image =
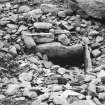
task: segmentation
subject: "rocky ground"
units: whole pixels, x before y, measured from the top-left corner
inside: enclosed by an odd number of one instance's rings
[[[82,0],[45,0],[0,0],[0,105],[85,105],[104,105],[105,103],[105,48],[105,31],[104,18],[105,2],[104,0],[99,2],[94,0],[86,0],[86,3]]]

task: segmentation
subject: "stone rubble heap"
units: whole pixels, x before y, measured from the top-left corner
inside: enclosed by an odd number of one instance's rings
[[[19,0],[13,0],[16,3],[8,2],[8,0],[4,3],[0,0],[0,45],[0,104],[3,105],[64,105],[103,105],[105,102],[105,70],[104,72],[105,64],[104,66],[105,60],[105,48],[104,41],[105,31],[104,26],[100,22],[93,19],[86,19],[82,18],[80,14],[75,14],[72,8],[66,9],[61,6],[52,3],[51,0],[45,0],[46,2],[38,0],[33,0],[36,5],[28,4],[30,5],[24,4],[18,4]],[[82,59],[84,60],[80,67],[71,67],[70,65],[66,65],[66,67],[61,66],[50,61],[49,58],[53,58],[57,60],[66,58],[71,59],[72,63],[74,57],[77,57],[79,61],[78,62]],[[91,72],[85,71],[85,70],[91,69]],[[75,0],[81,2],[84,0]],[[86,48],[84,52],[84,44]]]

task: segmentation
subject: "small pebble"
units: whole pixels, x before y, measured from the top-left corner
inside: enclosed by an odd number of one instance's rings
[[[24,71],[23,73],[19,75],[19,80],[25,82],[23,81],[28,81],[28,82],[32,80],[33,72],[32,71],[25,73]]]
[[[6,95],[13,95],[18,91],[19,87],[19,85],[17,84],[9,84],[6,91],[5,92]]]
[[[58,16],[62,18],[66,17],[66,15],[65,11],[59,11],[58,14]]]
[[[0,100],[2,100],[6,98],[4,95],[0,94]]]
[[[26,13],[30,11],[31,9],[29,6],[25,5],[21,6],[20,6],[18,10],[19,13]]]
[[[17,55],[17,51],[15,46],[10,46],[9,51],[11,54],[16,55]]]
[[[43,102],[38,105],[49,105],[45,102]]]
[[[61,85],[52,85],[52,90],[53,92],[62,91],[63,90],[63,86]]]
[[[65,74],[66,70],[65,68],[59,68],[57,71],[58,73],[62,75]]]
[[[95,30],[90,30],[89,35],[90,36],[99,35],[99,32]]]
[[[102,52],[98,49],[96,49],[92,51],[93,58],[94,57],[98,57],[101,53]]]
[[[96,38],[96,42],[99,43],[103,41],[105,39],[101,36],[97,36]]]

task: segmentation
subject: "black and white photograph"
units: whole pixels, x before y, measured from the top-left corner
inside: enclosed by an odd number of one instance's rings
[[[105,0],[0,0],[0,105],[105,105]]]

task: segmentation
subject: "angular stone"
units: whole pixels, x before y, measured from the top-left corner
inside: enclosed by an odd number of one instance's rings
[[[65,74],[66,70],[65,68],[59,68],[57,71],[58,73],[62,75]]]
[[[27,27],[23,25],[22,25],[18,28],[18,32],[24,31],[24,33],[26,29],[27,31]],[[24,34],[26,34],[25,32]]]
[[[97,36],[96,38],[96,42],[99,43],[103,41],[105,39],[101,36]]]
[[[0,5],[0,13],[3,9],[3,6],[5,5],[1,4]]]
[[[63,86],[61,85],[52,85],[52,89],[50,89],[54,92],[62,91],[63,90]]]
[[[68,45],[70,43],[70,39],[66,36],[68,35],[62,34],[58,36],[58,41],[59,41],[64,45]]]
[[[17,51],[15,46],[10,46],[9,50],[9,54],[10,53],[14,55],[17,55]]]
[[[89,34],[88,32],[89,36],[91,36],[99,35],[99,32],[95,30],[90,30]]]
[[[66,99],[61,97],[62,96],[55,96],[53,100],[54,104],[59,105],[57,104],[64,105],[69,105],[69,104]]]
[[[90,41],[88,37],[82,37],[83,42],[86,44],[90,44]]]
[[[13,95],[18,91],[19,87],[19,85],[17,84],[9,84],[7,90],[6,89],[5,94],[9,95]]]
[[[6,25],[11,22],[7,20],[0,20],[0,24],[1,26]]]
[[[41,4],[41,6],[40,7],[44,14],[45,13],[53,13],[57,14],[57,13],[59,10],[56,5],[48,4]]]
[[[30,89],[25,88],[23,94],[23,96],[26,96],[30,98],[36,98],[37,97],[37,93],[34,91],[28,90]]]
[[[28,82],[32,80],[33,73],[31,71],[27,73],[23,72],[23,73],[19,75],[19,80],[23,82],[25,81],[29,81]]]
[[[48,61],[43,61],[43,63],[45,67],[45,68],[50,69],[52,65],[52,63]]]
[[[19,27],[17,25],[13,24],[7,24],[7,27],[11,29],[17,29]]]
[[[13,22],[17,22],[18,16],[18,14],[14,14],[10,16],[9,15],[9,20],[11,20]]]
[[[15,98],[16,101],[20,101],[21,99],[21,101],[25,100],[25,97],[18,97],[20,98]]]
[[[63,11],[59,11],[58,14],[59,17],[64,18],[64,17],[72,15],[73,11],[70,9],[66,9]]]
[[[50,95],[50,93],[45,93],[39,96],[38,97],[39,100],[43,101],[49,99]]]
[[[74,29],[74,26],[71,24],[70,26],[66,21],[62,21],[60,25],[62,28],[70,31],[70,30]]]
[[[92,55],[95,57],[98,57],[101,53],[102,52],[98,49],[96,49],[92,51]]]
[[[34,22],[34,27],[38,29],[49,29],[53,26],[52,25],[51,23],[43,22],[36,22],[35,24]]]
[[[0,39],[0,49],[2,49],[4,45],[4,41],[3,43]]]
[[[66,9],[64,10],[66,15],[67,16],[71,16],[73,13],[72,9]]]
[[[63,98],[67,98],[69,96],[83,96],[83,95],[79,93],[72,90],[65,90],[61,95]]]
[[[97,0],[84,0],[86,1],[82,0],[76,0],[78,4],[78,6],[90,16],[95,17],[93,18],[103,19],[101,18],[105,17],[105,0],[99,0],[101,1]],[[84,10],[84,8],[85,8],[85,9]]]
[[[64,18],[66,17],[66,15],[65,11],[59,11],[58,14],[59,17]]]
[[[33,33],[33,39],[36,41],[34,42],[41,43],[46,43],[54,41],[54,34],[52,33],[35,33],[35,36]]]
[[[30,33],[25,32],[21,33],[23,34],[22,37],[23,40],[27,48],[30,48],[28,49],[35,47],[36,45],[36,44],[33,38],[32,37],[32,36],[25,35]]]
[[[2,100],[6,98],[6,96],[3,96],[5,95],[0,94],[0,100]]]
[[[5,31],[0,30],[0,36],[3,36],[4,32]]]
[[[14,46],[16,49],[16,51],[20,51],[21,49],[20,45],[19,44],[15,44]]]
[[[55,30],[54,33],[55,34],[59,35],[60,34],[70,34],[70,32],[66,30],[65,30],[57,29],[59,30]]]
[[[25,5],[21,6],[20,6],[18,10],[19,13],[25,13],[30,11],[31,9],[29,6]]]
[[[5,4],[6,9],[10,10],[9,9],[13,6],[8,2],[6,3]]]

